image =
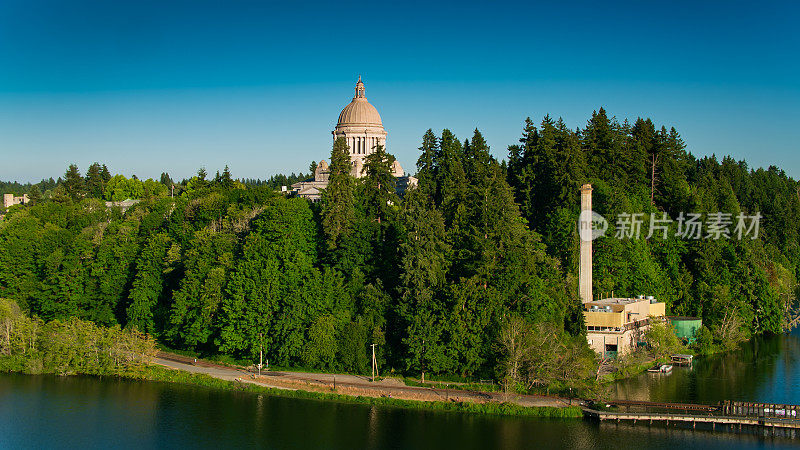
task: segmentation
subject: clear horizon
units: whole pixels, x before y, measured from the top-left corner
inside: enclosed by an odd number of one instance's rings
[[[403,6],[307,3],[302,10],[289,4],[234,2],[225,8],[213,2],[125,3],[8,0],[0,5],[0,152],[7,162],[0,166],[0,181],[34,182],[62,175],[68,164],[77,163],[83,173],[91,162],[106,163],[112,172],[156,179],[164,170],[176,179],[187,178],[204,166],[211,174],[228,164],[235,178],[266,178],[277,173],[306,172],[310,162],[329,158],[332,130],[341,109],[350,101],[357,76],[363,75],[368,100],[379,110],[388,133],[387,147],[412,174],[424,130],[450,128],[462,141],[480,128],[497,158],[506,158],[508,146],[517,143],[526,116],[538,124],[545,114],[562,118],[572,128],[585,126],[593,111],[601,107],[620,120],[649,117],[659,126],[676,127],[695,156],[728,156],[746,160],[751,168],[778,166],[795,179],[800,178],[798,111],[800,104],[800,38],[794,28],[800,7],[787,1],[755,6],[737,2],[673,2],[667,6],[623,2],[612,8],[579,2],[564,6],[511,3],[497,4],[405,2]]]

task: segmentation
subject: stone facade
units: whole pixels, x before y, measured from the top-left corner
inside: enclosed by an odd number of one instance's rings
[[[4,194],[3,199],[3,204],[4,208],[8,208],[11,206],[19,204],[28,204],[29,200],[27,193],[20,197],[14,196],[14,194]]]

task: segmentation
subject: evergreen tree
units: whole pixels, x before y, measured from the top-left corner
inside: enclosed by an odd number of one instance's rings
[[[100,174],[102,179],[103,183],[107,183],[111,178],[112,176],[109,170],[105,164],[103,164],[101,168]]]
[[[87,170],[85,183],[87,195],[92,198],[102,199],[105,187],[101,172],[101,167],[99,163],[95,162]]]
[[[220,185],[224,189],[232,189],[234,184],[228,165],[226,165],[221,176],[219,181]]]
[[[371,263],[363,269],[368,280],[380,279],[382,283],[390,289],[395,286],[397,279],[396,267],[399,263],[397,251],[399,232],[396,220],[398,205],[400,201],[396,193],[396,179],[391,171],[395,158],[386,152],[379,144],[374,153],[366,156],[358,191],[358,218],[361,222],[357,221],[359,240],[366,232],[368,241],[372,243],[367,252],[360,252],[359,257]]]
[[[436,205],[441,207],[447,224],[453,227],[464,226],[460,221],[460,211],[464,205],[468,182],[463,163],[463,149],[460,142],[450,130],[444,129],[440,140],[439,169],[437,174]]]
[[[218,333],[220,308],[224,300],[228,275],[235,262],[233,254],[236,242],[236,236],[228,233],[216,233],[204,228],[196,232],[183,259],[184,272],[179,289],[174,292],[170,309],[167,333],[170,339],[174,344],[184,348],[213,350],[213,339]]]
[[[136,275],[129,296],[129,304],[126,311],[127,315],[127,322],[126,326],[135,328],[142,332],[152,334],[162,327],[156,327],[159,317],[158,304],[161,297],[164,284],[163,271],[165,267],[166,256],[171,244],[169,237],[165,234],[159,233],[148,240],[136,263]]]
[[[352,233],[352,224],[354,215],[355,180],[350,174],[352,169],[349,148],[344,138],[338,138],[334,143],[331,155],[329,182],[322,195],[322,228],[325,235],[327,250],[337,249],[345,239]]]
[[[84,186],[84,180],[79,171],[78,167],[74,164],[70,164],[65,174],[64,181],[64,185],[67,195],[75,201],[83,197],[85,193]]]
[[[418,184],[425,194],[432,197],[436,197],[436,182],[438,165],[437,164],[437,153],[439,149],[438,140],[431,128],[424,133],[422,145],[419,149],[421,154],[417,162],[417,174]]]
[[[29,194],[29,201],[32,205],[37,203],[41,201],[42,199],[42,193],[38,185],[36,184],[35,184],[31,186],[28,196]]]
[[[375,152],[365,157],[363,169],[363,176],[360,180],[363,187],[364,206],[368,220],[374,220],[379,224],[387,220],[393,208],[399,201],[396,194],[396,180],[392,172],[392,166],[396,159],[393,155],[386,153],[383,146],[378,145]]]
[[[537,157],[535,150],[538,139],[538,131],[530,117],[524,121],[523,136],[519,139],[520,145],[515,145],[509,146],[509,155],[508,176],[509,182],[515,189],[517,203],[519,204],[524,217],[528,220],[529,223],[533,223],[532,216],[536,209],[533,204],[534,200],[534,193],[533,186],[535,181],[533,171],[536,166]]]
[[[170,176],[167,172],[162,172],[160,178],[160,183],[168,187],[170,187],[174,184]]]
[[[446,356],[445,325],[448,318],[447,298],[445,290],[448,267],[447,256],[450,250],[445,238],[445,226],[444,219],[439,211],[435,209],[430,198],[420,189],[412,189],[406,194],[401,213],[401,218],[406,230],[406,239],[400,246],[402,264],[399,290],[400,294],[397,315],[400,319],[399,330],[402,341],[405,365],[408,369],[421,372],[441,372],[452,369],[452,364]]]

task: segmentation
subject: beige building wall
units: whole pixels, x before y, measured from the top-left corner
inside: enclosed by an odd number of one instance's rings
[[[650,309],[649,313],[651,316],[662,317],[666,315],[665,308],[665,303],[661,302],[657,302],[659,303],[653,303],[650,305]]]
[[[625,355],[635,348],[636,344],[636,336],[643,331],[629,330],[621,333],[605,332],[587,332],[587,341],[591,349],[600,354],[604,354],[606,345],[617,345],[617,355]]]
[[[586,326],[613,327],[623,327],[624,323],[623,319],[625,315],[621,312],[595,312],[583,311]]]
[[[17,197],[12,194],[4,194],[3,199],[3,206],[6,208],[19,204],[27,204],[29,200],[27,193],[20,197]]]
[[[616,354],[623,355],[636,348],[637,342],[641,340],[641,336],[649,327],[650,320],[665,316],[665,304],[661,302],[652,302],[648,299],[609,298],[585,303],[583,312],[587,331],[587,340],[591,348],[602,355],[606,352],[606,345],[617,345]]]

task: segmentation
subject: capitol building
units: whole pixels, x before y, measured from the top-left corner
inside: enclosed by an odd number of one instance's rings
[[[362,176],[365,157],[375,152],[378,145],[386,149],[386,142],[387,132],[383,126],[381,118],[377,110],[366,98],[364,84],[359,76],[355,89],[355,94],[350,103],[346,105],[339,115],[337,124],[332,133],[334,142],[340,138],[344,138],[349,148],[352,167],[351,174],[358,179]],[[291,186],[291,191],[298,196],[314,201],[319,201],[321,197],[321,191],[327,187],[330,173],[328,163],[324,159],[318,163],[314,174],[314,178],[296,183]],[[392,174],[398,178],[397,189],[400,193],[409,186],[416,184],[416,178],[405,175],[404,171],[399,162],[395,161],[392,166]]]

